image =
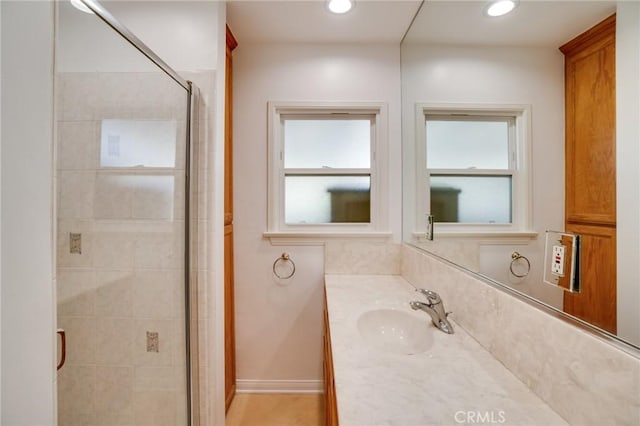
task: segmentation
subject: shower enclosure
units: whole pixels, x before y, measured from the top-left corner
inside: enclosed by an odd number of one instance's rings
[[[56,79],[55,123],[57,128],[55,169],[57,238],[56,273],[58,326],[66,338],[66,358],[58,373],[58,422],[60,426],[83,425],[192,425],[190,336],[191,328],[190,247],[190,158],[194,88],[165,64],[113,18],[109,12],[96,2],[85,2],[93,13],[83,12],[66,1],[57,2]]]

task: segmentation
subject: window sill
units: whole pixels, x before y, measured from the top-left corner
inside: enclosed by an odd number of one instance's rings
[[[323,246],[329,240],[352,240],[356,239],[374,242],[387,242],[392,236],[392,232],[310,232],[288,231],[286,232],[264,232],[263,237],[269,239],[273,246],[290,245]]]
[[[464,239],[476,241],[487,244],[526,244],[538,238],[538,232],[532,231],[519,231],[497,232],[436,232],[434,235],[434,241],[441,239],[453,240]],[[425,241],[424,232],[414,232],[412,235],[415,241]]]

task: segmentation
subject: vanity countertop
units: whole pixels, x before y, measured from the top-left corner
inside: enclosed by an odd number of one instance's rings
[[[426,313],[411,310],[408,301],[424,299],[399,275],[325,275],[325,281],[339,422],[340,426],[361,426],[390,425],[409,426],[473,424],[538,425],[568,425],[565,421],[455,323],[455,312],[450,316],[456,333],[449,335],[437,330]],[[357,323],[362,313],[378,309],[400,310],[421,319],[434,335],[431,345],[425,352],[409,355],[392,353],[372,347],[359,333]],[[446,309],[448,301],[442,300]]]

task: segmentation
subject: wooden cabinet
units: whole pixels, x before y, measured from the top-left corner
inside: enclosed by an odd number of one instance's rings
[[[234,305],[235,305],[233,288],[234,284],[233,258],[233,225],[226,225],[224,232],[224,266],[225,270],[224,283],[225,292],[224,296],[225,310],[225,389],[226,409],[227,411],[235,395],[236,381],[235,337],[235,323],[234,319],[235,313]]]
[[[582,289],[580,293],[565,293],[564,304],[564,311],[613,333],[616,332],[617,301],[616,296],[616,229],[608,226],[596,226],[572,224],[566,227],[571,232],[581,235],[580,263],[581,283]]]
[[[333,365],[330,332],[326,302],[326,296],[325,298],[324,321],[324,355],[323,359],[325,403],[325,422],[326,426],[338,426],[338,416],[334,380]]]
[[[565,153],[566,157],[565,198],[565,229],[581,235],[581,294],[564,293],[564,311],[613,333],[616,329],[616,185],[615,148],[615,14],[559,48],[565,56]]]
[[[232,51],[238,44],[227,26],[226,50],[225,112],[225,162],[224,207],[224,273],[225,345],[225,388],[226,410],[228,410],[235,394],[236,384],[235,324],[234,272],[233,215],[233,155],[232,114]]]

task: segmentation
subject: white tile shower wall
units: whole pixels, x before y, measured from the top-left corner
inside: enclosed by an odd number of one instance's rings
[[[640,360],[589,334],[528,304],[486,284],[470,275],[450,266],[423,252],[405,245],[402,249],[402,276],[415,286],[431,289],[441,294],[447,310],[453,311],[452,318],[569,423],[579,425],[640,425]]]
[[[194,272],[191,276],[195,310],[190,321],[196,322],[198,339],[192,343],[192,349],[197,355],[198,385],[193,394],[194,401],[198,401],[197,410],[201,425],[215,424],[213,420],[216,407],[213,396],[212,384],[216,378],[211,379],[215,370],[213,353],[211,349],[215,337],[210,325],[216,319],[215,300],[215,276],[213,272],[212,251],[210,243],[213,239],[214,228],[211,201],[213,197],[213,178],[212,149],[214,125],[213,120],[216,74],[213,70],[208,72],[182,72],[182,76],[194,82],[199,90],[197,109],[194,126],[196,132],[192,147],[194,151],[192,169],[198,171],[192,175],[192,193],[191,212],[192,228],[191,267]]]
[[[64,426],[85,424],[108,425],[186,425],[186,401],[183,266],[184,240],[184,134],[186,115],[186,93],[162,73],[58,73],[59,103],[57,146],[58,204],[58,325],[68,331],[68,362],[59,373],[59,425]],[[139,167],[105,168],[100,163],[101,119],[177,120],[176,167],[157,169]],[[147,331],[158,332],[159,352],[147,352]],[[70,232],[81,234],[81,254],[70,254]]]

